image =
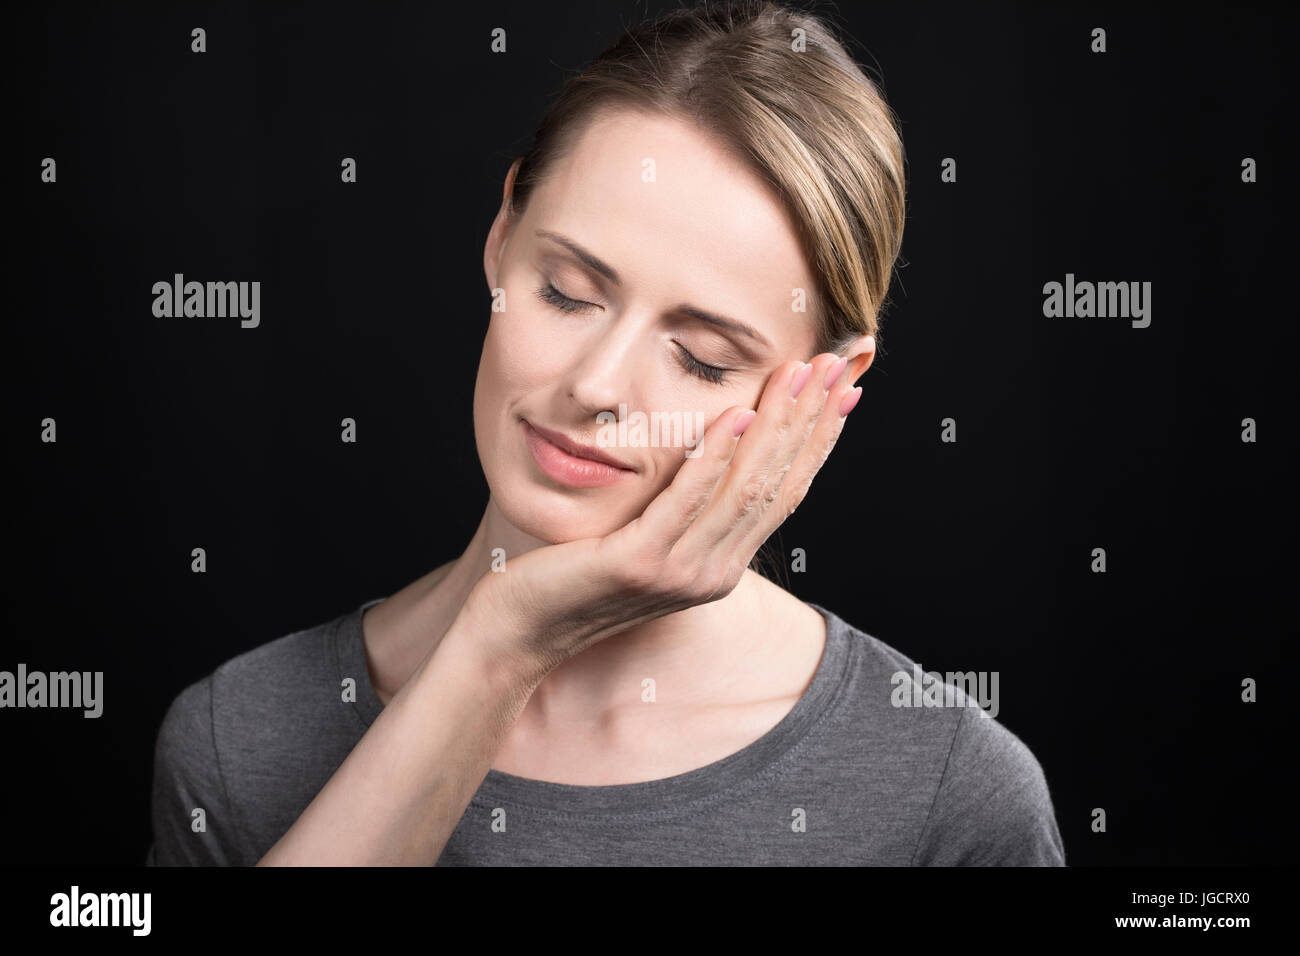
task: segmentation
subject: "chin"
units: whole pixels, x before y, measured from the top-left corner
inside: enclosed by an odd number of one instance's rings
[[[558,489],[549,489],[540,483],[525,478],[502,489],[492,488],[492,496],[498,509],[510,524],[524,533],[549,544],[555,544],[586,538],[603,537],[625,525],[644,509],[644,503],[623,518],[622,513],[630,507],[625,494],[619,496],[619,501],[597,503],[589,497],[573,496]]]
[[[513,527],[526,534],[551,544],[609,533],[604,523],[593,510],[591,502],[569,497],[562,491],[550,489],[539,483],[523,477],[492,488],[492,496],[500,512]]]

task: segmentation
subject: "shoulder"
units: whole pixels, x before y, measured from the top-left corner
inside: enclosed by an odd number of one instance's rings
[[[321,695],[328,694],[333,701],[339,698],[339,665],[337,639],[340,627],[355,611],[350,612],[272,640],[227,660],[210,674],[213,709],[219,724],[237,722],[253,727],[262,718],[272,718],[277,721],[303,719],[318,711]]]
[[[1049,788],[1042,766],[1027,745],[1004,725],[975,709],[963,708],[950,753],[914,862],[924,865],[1064,865],[1064,849]]]
[[[275,639],[228,659],[207,675],[184,688],[173,698],[162,724],[160,739],[164,744],[201,730],[209,732],[242,724],[252,729],[261,718],[274,718],[277,722],[305,716],[315,709],[313,698],[326,689],[336,698],[339,692],[338,665],[334,640],[336,629],[346,615]]]
[[[1031,749],[997,718],[997,674],[973,672],[928,672],[903,652],[832,614],[828,619],[848,654],[839,709],[843,733],[866,742],[861,746],[883,781],[899,827],[916,834],[913,862],[918,865],[1064,865],[1064,851],[1044,770]]]
[[[334,740],[343,745],[353,731],[359,737],[365,728],[342,700],[336,645],[337,630],[352,612],[275,639],[229,659],[207,675],[183,688],[172,700],[159,727],[154,748],[153,809],[156,849],[151,849],[150,862],[254,862],[265,839],[281,821],[266,810],[279,805],[301,785],[311,786],[315,760],[330,761]],[[210,837],[192,837],[191,816],[201,807]]]

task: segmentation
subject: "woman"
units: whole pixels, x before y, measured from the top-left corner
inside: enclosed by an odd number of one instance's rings
[[[1062,846],[1043,772],[1025,744],[974,706],[899,708],[896,690],[913,661],[819,606],[803,603],[753,570],[757,549],[802,500],[862,393],[855,383],[871,363],[905,212],[903,150],[889,106],[820,20],[767,2],[684,9],[635,29],[567,85],[542,122],[531,150],[511,166],[483,259],[493,306],[476,379],[473,410],[477,450],[492,494],[477,531],[461,556],[390,596],[236,658],[178,695],[156,745],[152,863],[299,864],[1063,864]],[[637,413],[687,425],[668,442],[624,427]]]

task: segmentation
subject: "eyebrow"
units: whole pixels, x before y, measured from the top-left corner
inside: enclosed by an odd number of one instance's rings
[[[687,315],[720,328],[724,328],[748,337],[769,349],[774,348],[770,342],[754,328],[738,320],[721,316],[688,304],[677,305],[674,311]],[[553,241],[563,246],[590,268],[616,285],[621,284],[621,280],[614,269],[570,238],[560,234],[540,229],[535,232],[539,237]]]

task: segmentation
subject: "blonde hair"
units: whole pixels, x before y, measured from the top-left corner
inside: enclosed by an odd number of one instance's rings
[[[635,26],[563,86],[537,128],[532,145],[522,157],[511,193],[511,214],[522,214],[532,190],[589,121],[605,109],[628,105],[693,122],[728,147],[773,188],[791,213],[817,281],[817,352],[840,352],[856,338],[870,333],[881,350],[880,324],[904,228],[906,175],[904,152],[895,116],[875,84],[852,59],[823,18],[767,0],[707,1]]]

